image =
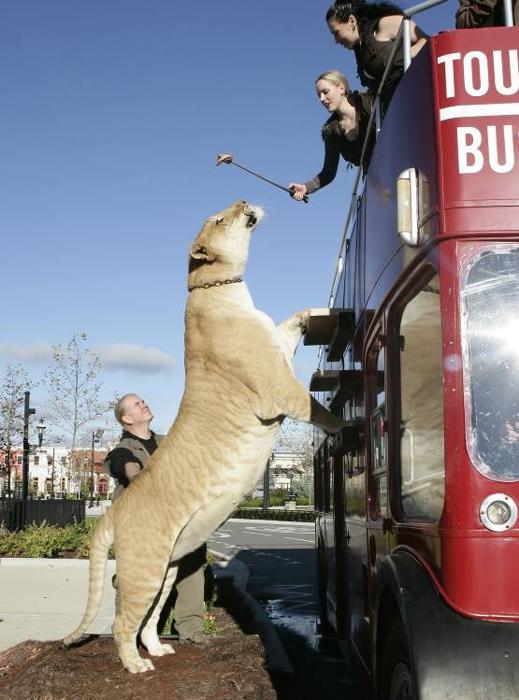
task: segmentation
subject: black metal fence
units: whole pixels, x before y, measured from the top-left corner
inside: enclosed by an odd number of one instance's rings
[[[44,521],[49,525],[57,525],[62,526],[74,523],[82,523],[85,519],[85,500],[69,499],[31,499],[27,500],[8,498],[0,498],[0,524],[10,530],[18,530],[32,524],[41,525]]]

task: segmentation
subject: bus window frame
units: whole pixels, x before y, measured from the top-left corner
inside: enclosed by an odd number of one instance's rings
[[[428,527],[436,529],[442,516],[435,520],[407,516],[403,511],[401,494],[402,490],[401,478],[402,474],[401,449],[402,430],[401,425],[401,378],[400,345],[401,341],[400,328],[403,314],[407,306],[431,281],[436,275],[440,281],[440,275],[436,264],[428,260],[410,277],[409,282],[390,306],[387,317],[387,353],[391,370],[392,379],[389,399],[392,414],[395,418],[392,425],[389,453],[389,458],[394,467],[393,472],[390,476],[389,494],[391,513],[395,522],[405,525],[415,524],[421,527]]]
[[[388,451],[389,445],[387,428],[384,433],[385,441],[385,465],[383,469],[375,469],[372,421],[375,414],[380,412],[382,406],[384,410],[384,421],[387,427],[388,388],[387,383],[387,361],[388,357],[387,348],[383,332],[382,323],[379,323],[373,334],[366,353],[366,376],[365,415],[366,434],[367,478],[368,487],[367,492],[368,507],[366,515],[369,520],[379,522],[385,519],[390,508],[389,491],[389,455]],[[377,406],[377,383],[378,359],[380,352],[384,352],[384,390],[385,396],[383,404]],[[378,496],[377,481],[380,475],[385,473],[387,494],[385,509],[380,508]]]

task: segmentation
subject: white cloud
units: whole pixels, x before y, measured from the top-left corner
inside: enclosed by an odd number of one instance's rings
[[[0,343],[0,354],[5,355],[8,359],[23,363],[32,363],[36,364],[49,362],[52,356],[52,348],[50,344],[41,342],[24,345],[20,345],[13,343]]]
[[[129,343],[103,345],[93,349],[101,361],[103,370],[127,370],[141,372],[148,374],[155,374],[173,367],[175,363],[174,358],[167,353],[155,347]],[[4,355],[8,360],[28,364],[48,364],[52,358],[52,344],[40,342],[24,345],[13,343],[0,343],[0,355]]]
[[[136,344],[128,343],[121,343],[102,346],[95,348],[94,352],[100,357],[103,369],[110,370],[126,370],[139,371],[150,374],[157,373],[170,368],[175,364],[173,357],[160,349],[153,347],[147,347]]]

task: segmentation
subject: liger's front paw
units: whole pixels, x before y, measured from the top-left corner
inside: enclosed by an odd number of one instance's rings
[[[306,331],[311,314],[310,309],[306,309],[297,315],[298,324],[301,331],[304,334]]]

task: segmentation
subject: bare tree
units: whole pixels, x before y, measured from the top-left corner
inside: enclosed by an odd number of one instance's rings
[[[290,485],[290,488],[297,497],[311,498],[313,487],[313,429],[311,425],[304,423],[294,421],[290,419],[285,419],[282,424],[276,441],[275,450],[282,452],[292,452],[296,460],[300,465],[303,471],[293,475]]]
[[[7,480],[6,489],[9,495],[12,489],[11,479],[12,473],[12,451],[14,447],[22,442],[23,434],[23,408],[24,392],[30,390],[35,384],[30,379],[26,370],[20,364],[7,364],[3,380],[0,386],[0,449],[2,453],[2,464],[0,468],[0,472]]]
[[[285,419],[282,424],[276,442],[275,449],[281,451],[288,451],[298,455],[305,473],[313,471],[313,451],[312,447],[313,437],[313,427],[307,423],[297,422],[290,419]]]
[[[58,344],[52,347],[52,361],[45,375],[49,398],[49,420],[54,426],[67,434],[70,447],[70,468],[73,473],[78,471],[75,456],[80,433],[92,422],[104,415],[108,407],[99,401],[101,363],[99,357],[85,345],[87,338],[86,334],[74,332],[67,345]]]

